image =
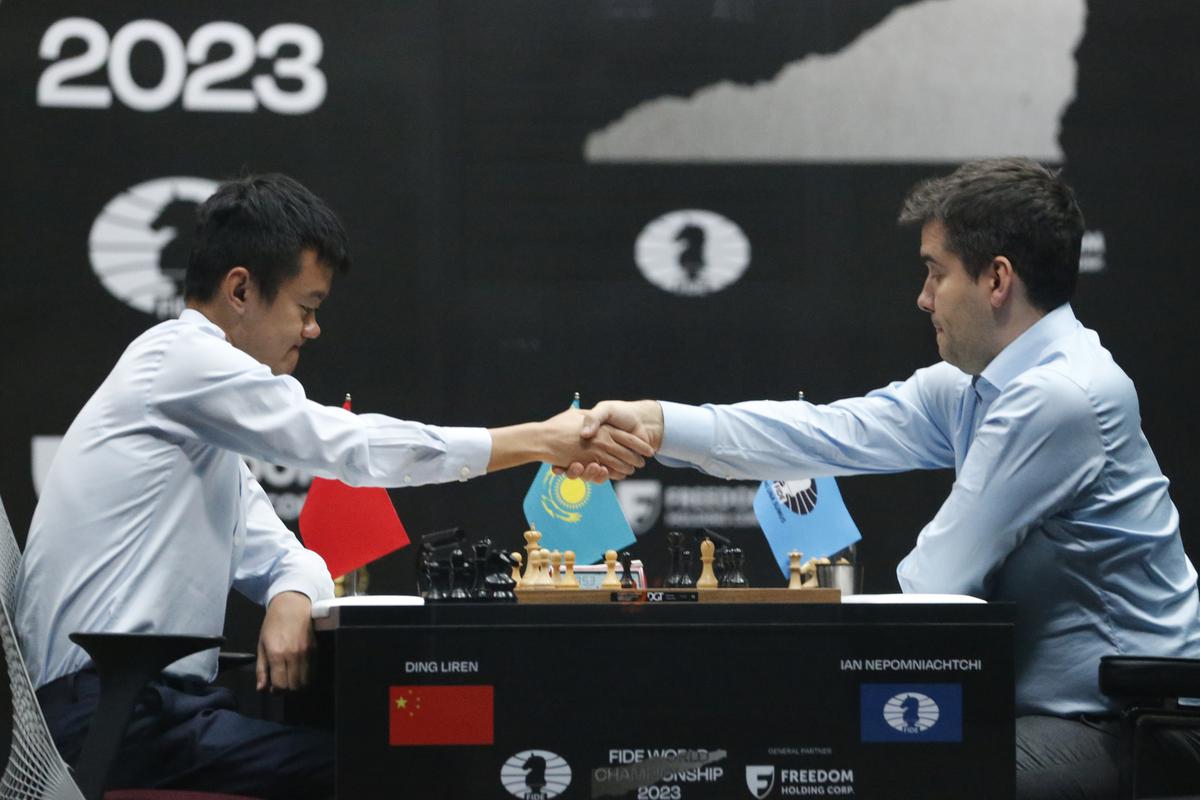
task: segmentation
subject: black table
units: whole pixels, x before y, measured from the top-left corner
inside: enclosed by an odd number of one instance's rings
[[[448,605],[417,607],[340,606],[317,623],[324,680],[333,698],[339,798],[636,798],[640,800],[759,797],[846,796],[861,798],[1012,798],[1014,789],[1012,611],[1006,605],[748,604],[636,604],[556,606]]]

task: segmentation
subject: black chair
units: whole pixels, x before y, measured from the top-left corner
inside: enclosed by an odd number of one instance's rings
[[[1200,700],[1188,701],[1200,697],[1200,659],[1129,656],[1106,656],[1101,658],[1099,677],[1101,691],[1121,703],[1122,749],[1120,764],[1121,796],[1125,798],[1139,798],[1145,783],[1148,738],[1157,730],[1184,729],[1200,732],[1200,704]],[[1172,787],[1172,791],[1187,791],[1190,798],[1200,794],[1200,771],[1196,772],[1192,786]]]
[[[176,660],[199,651],[220,646],[224,637],[109,633],[72,633],[70,638],[86,650],[96,666],[101,686],[98,706],[86,738],[78,766],[74,771],[64,762],[52,740],[24,662],[12,620],[16,575],[21,554],[3,505],[0,500],[0,636],[10,683],[13,713],[11,750],[0,784],[0,800],[144,800],[239,800],[229,795],[168,790],[121,790],[105,793],[104,787],[138,696],[148,680]]]

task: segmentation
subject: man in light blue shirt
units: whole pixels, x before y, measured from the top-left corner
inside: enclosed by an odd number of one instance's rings
[[[1116,791],[1116,723],[1103,720],[1116,710],[1098,688],[1099,657],[1112,654],[1200,657],[1200,611],[1195,570],[1181,547],[1178,516],[1165,479],[1142,431],[1135,387],[1092,331],[1079,324],[1069,303],[1077,279],[1083,219],[1070,188],[1055,175],[1027,159],[967,163],[952,175],[918,184],[905,202],[900,222],[921,225],[921,256],[928,271],[917,305],[931,317],[942,362],[865,396],[818,407],[804,402],[758,402],[696,407],[665,402],[601,403],[585,420],[585,435],[607,422],[647,438],[664,464],[693,467],[723,478],[778,480],[954,467],[957,477],[949,496],[896,571],[905,592],[959,593],[1015,603],[1018,797],[1109,796]],[[1200,742],[1184,740],[1193,772],[1180,774],[1195,787]]]

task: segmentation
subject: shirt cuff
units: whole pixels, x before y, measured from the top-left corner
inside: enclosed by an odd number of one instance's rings
[[[657,455],[701,467],[712,460],[715,442],[715,430],[714,413],[710,408],[692,406],[664,401],[660,401],[664,423],[662,442]]]
[[[486,428],[444,427],[438,430],[445,444],[446,463],[450,471],[450,478],[464,481],[486,474],[492,447],[491,435]]]
[[[279,594],[286,591],[293,591],[305,595],[314,603],[320,600],[332,598],[334,593],[334,584],[327,572],[322,576],[289,575],[279,579],[271,585],[267,593],[265,608]]]

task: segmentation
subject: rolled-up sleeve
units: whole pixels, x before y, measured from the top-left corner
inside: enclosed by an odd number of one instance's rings
[[[948,467],[953,465],[953,448],[945,421],[950,415],[944,405],[951,402],[964,379],[960,371],[947,372],[943,365],[919,371],[907,381],[895,383],[864,396],[820,406],[801,401],[757,401],[726,405],[687,406],[663,401],[664,431],[658,460],[670,466],[691,466],[716,476],[735,479],[782,480]]]
[[[146,400],[148,416],[170,437],[203,442],[270,463],[300,468],[322,477],[339,479],[350,485],[395,487],[464,480],[485,474],[491,451],[491,438],[486,429],[433,426],[377,414],[357,415],[339,407],[321,405],[307,399],[301,385],[289,375],[277,375],[248,355],[201,333],[178,337],[171,346],[177,350],[164,360]]]

